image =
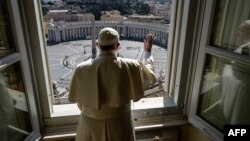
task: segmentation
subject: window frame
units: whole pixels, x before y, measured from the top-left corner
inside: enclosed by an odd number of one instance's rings
[[[29,58],[27,54],[28,51],[26,47],[27,45],[24,38],[22,25],[21,22],[19,11],[19,6],[17,0],[7,0],[7,5],[10,18],[11,25],[16,48],[16,52],[12,53],[9,55],[0,59],[0,70],[2,70],[16,63],[20,63],[20,67],[23,81],[25,89],[25,94],[27,102],[27,106],[29,111],[29,116],[31,121],[32,130],[30,134],[26,137],[26,140],[35,140],[41,138],[40,129],[40,122],[38,116],[39,118],[36,102],[35,87],[32,83],[33,81],[31,73],[31,66]]]
[[[203,15],[202,20],[203,18],[202,24],[202,28],[201,32],[200,43],[198,47],[199,48],[197,63],[195,70],[195,77],[193,81],[194,84],[190,102],[191,102],[190,106],[189,115],[188,113],[189,122],[198,128],[210,138],[209,139],[222,141],[223,139],[223,133],[214,127],[203,119],[197,114],[199,99],[200,92],[202,81],[203,72],[205,63],[205,58],[206,54],[210,54],[209,55],[221,57],[225,59],[235,60],[244,64],[250,64],[249,56],[245,56],[228,51],[218,48],[209,45],[210,38],[212,25],[213,23],[213,16],[214,16],[216,0],[206,0],[204,17]]]
[[[190,0],[186,0],[183,6],[183,14],[180,34],[180,39],[178,40],[179,44],[179,50],[176,69],[176,74],[174,75],[175,79],[174,88],[175,101],[180,108],[183,108],[183,111],[184,115],[188,115],[192,101],[191,96],[192,98],[192,91],[195,84],[194,83],[195,76],[196,72],[196,63],[198,59],[198,56],[201,32],[204,13],[204,8],[206,3],[203,1]]]
[[[212,23],[212,18],[215,5],[215,1],[213,0],[209,1],[206,1],[205,12],[204,17],[208,17],[203,19],[203,24],[201,36],[201,39],[199,49],[199,54],[197,62],[197,66],[195,72],[196,72],[194,81],[194,85],[192,95],[192,101],[190,107],[189,115],[189,119],[190,123],[202,130],[208,137],[214,140],[223,139],[223,135],[216,129],[210,125],[205,121],[199,117],[196,113],[196,112],[198,108],[198,101],[200,90],[202,79],[203,69],[205,58],[206,47],[208,46],[209,42],[209,37],[211,29]]]

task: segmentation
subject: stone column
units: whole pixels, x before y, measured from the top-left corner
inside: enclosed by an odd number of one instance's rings
[[[72,40],[72,28],[70,28],[69,31],[69,39]]]
[[[50,29],[48,29],[48,41],[50,41],[51,40]]]

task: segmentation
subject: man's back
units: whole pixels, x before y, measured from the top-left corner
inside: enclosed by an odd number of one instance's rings
[[[105,105],[111,107],[120,107],[129,103],[132,98],[135,102],[136,101],[143,97],[144,90],[148,85],[154,83],[155,79],[154,73],[150,70],[146,69],[144,65],[140,62],[136,60],[116,57],[110,52],[101,52],[98,58],[81,63],[77,68],[74,78],[76,83],[72,82],[70,100],[76,100],[80,103],[84,105],[95,109],[99,109],[101,105]]]
[[[115,29],[109,28],[104,28],[99,33],[97,46],[100,50],[100,54],[97,58],[82,63],[78,65],[73,76],[69,92],[69,100],[78,103],[81,110],[81,117],[78,124],[76,140],[81,141],[135,141],[134,136],[133,127],[131,119],[131,113],[130,102],[131,100],[136,101],[143,97],[145,89],[155,82],[156,79],[152,69],[153,58],[151,57],[152,39],[152,34],[148,35],[146,40],[144,42],[144,48],[145,54],[144,59],[144,63],[136,60],[122,58],[116,57],[120,46],[118,33]]]

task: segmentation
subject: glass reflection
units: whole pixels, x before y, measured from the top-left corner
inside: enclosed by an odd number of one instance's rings
[[[21,71],[20,65],[21,64],[17,63],[8,67],[1,71],[0,72],[0,126],[0,134],[1,132],[0,139],[2,141],[20,141],[25,139],[32,130],[29,116],[29,112],[27,106],[26,98]]]
[[[16,51],[15,46],[15,45],[13,36],[11,26],[10,19],[8,11],[7,4],[6,0],[1,0],[0,3],[0,58],[2,58]]]
[[[220,130],[223,131],[223,124],[250,124],[250,117],[249,108],[250,104],[249,102],[250,96],[250,81],[249,83],[250,77],[250,66],[244,65],[234,61],[228,60],[210,55],[207,55],[206,58],[205,68],[202,79],[202,86],[200,92],[198,113],[201,117],[213,125]]]
[[[213,19],[213,24],[211,30],[212,30],[211,35],[210,41],[210,45],[224,49],[230,51],[244,55],[250,56],[250,5],[250,1],[248,0],[217,0],[216,3],[215,9],[215,13]]]

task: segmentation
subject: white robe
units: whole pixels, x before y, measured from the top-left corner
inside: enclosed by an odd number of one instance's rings
[[[153,60],[150,53],[146,54],[143,63],[136,60],[116,57],[112,52],[101,52],[97,58],[79,64],[75,71],[74,75],[71,82],[69,97],[69,100],[79,103],[83,107],[81,117],[79,121],[76,140],[83,141],[134,141],[134,135],[130,112],[130,100],[137,101],[144,96],[144,90],[154,83],[156,79],[152,69]]]

